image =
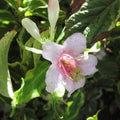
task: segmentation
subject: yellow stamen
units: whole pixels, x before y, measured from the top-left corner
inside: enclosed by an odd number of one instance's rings
[[[71,65],[69,61],[63,60],[62,61],[63,65],[66,67],[70,67]]]

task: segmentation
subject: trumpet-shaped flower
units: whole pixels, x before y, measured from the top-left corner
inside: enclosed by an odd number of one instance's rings
[[[86,38],[80,33],[76,33],[71,36],[67,38],[63,45],[59,45],[57,44],[52,42],[48,42],[43,45],[43,54],[42,54],[45,59],[49,60],[52,64],[48,70],[46,74],[46,90],[51,93],[53,93],[57,91],[57,90],[61,88],[58,86],[61,86],[67,89],[68,93],[68,96],[70,96],[73,92],[79,88],[83,87],[85,83],[85,76],[88,75],[95,73],[97,71],[96,67],[97,63],[97,60],[95,56],[93,55],[87,54],[80,54],[85,50],[86,46]]]

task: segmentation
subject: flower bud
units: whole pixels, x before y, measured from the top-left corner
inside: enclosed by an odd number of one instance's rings
[[[58,0],[49,0],[48,7],[48,17],[50,24],[51,29],[54,30],[56,24],[59,14],[59,4]]]
[[[33,21],[28,18],[23,18],[25,19],[21,19],[23,20],[21,21],[23,26],[32,37],[39,41],[40,41],[40,35],[39,30],[37,26]]]

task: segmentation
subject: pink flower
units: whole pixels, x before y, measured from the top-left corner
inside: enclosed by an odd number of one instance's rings
[[[85,78],[84,76],[92,74],[96,72],[97,71],[96,67],[97,63],[97,60],[95,56],[93,55],[89,55],[87,56],[80,53],[83,52],[85,50],[86,46],[86,38],[80,33],[76,33],[71,36],[67,38],[63,45],[59,45],[53,42],[48,42],[43,45],[43,57],[51,62],[52,62],[52,64],[48,70],[46,74],[46,90],[51,93],[53,93],[59,89],[61,88],[58,86],[62,86],[67,89],[67,90],[69,93],[68,94],[69,97],[73,92],[79,88],[83,87],[85,83]]]

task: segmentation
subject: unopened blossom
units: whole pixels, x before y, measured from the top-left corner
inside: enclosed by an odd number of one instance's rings
[[[70,96],[73,92],[79,88],[83,87],[85,83],[85,76],[90,75],[96,72],[97,71],[96,67],[97,63],[97,60],[95,56],[90,54],[82,54],[86,47],[86,38],[80,33],[76,33],[71,36],[67,38],[67,40],[62,44],[64,45],[59,45],[53,42],[48,42],[43,45],[43,54],[42,54],[45,59],[49,60],[52,64],[48,70],[46,74],[46,90],[51,93],[53,93],[57,91],[57,90],[61,88],[58,86],[61,86],[67,89],[68,93],[68,96]]]
[[[35,23],[31,20],[28,18],[24,18],[24,20],[23,18],[21,22],[23,26],[32,37],[39,41],[40,41],[40,35],[39,30],[36,24],[37,23]]]
[[[59,9],[59,1],[57,0],[49,0],[48,7],[48,17],[50,24],[51,29],[54,30],[56,23],[58,19],[60,7]]]

